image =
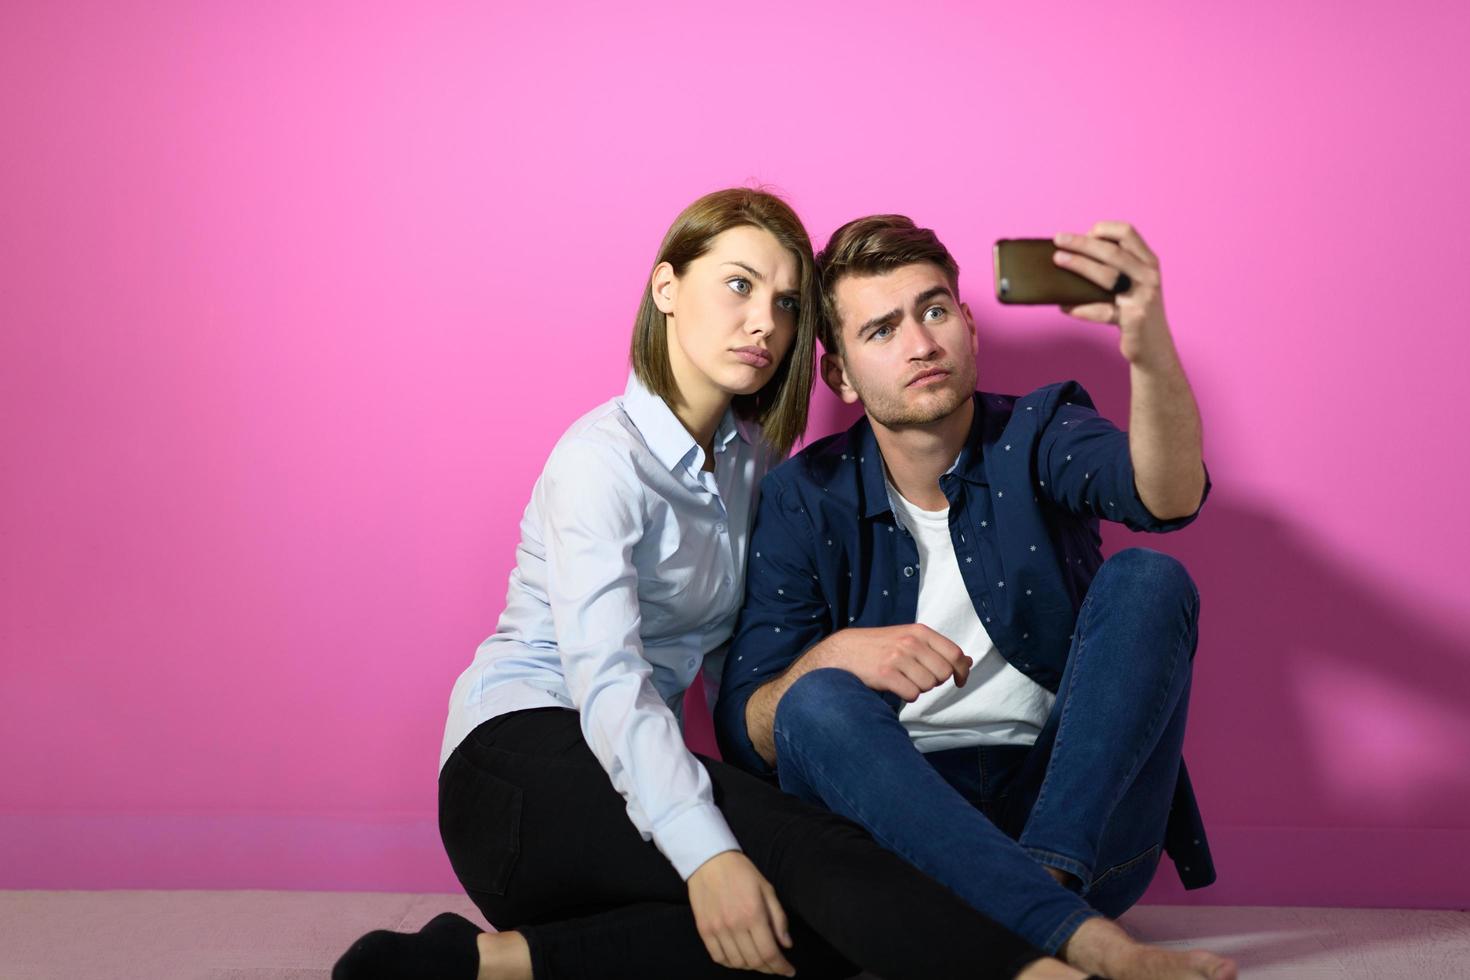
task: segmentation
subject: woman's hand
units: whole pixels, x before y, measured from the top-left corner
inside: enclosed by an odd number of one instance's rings
[[[752,970],[789,977],[796,974],[776,943],[788,949],[792,947],[787,920],[773,888],[744,854],[738,851],[727,851],[716,855],[697,868],[687,881],[690,901],[699,933],[715,963],[729,968]]]

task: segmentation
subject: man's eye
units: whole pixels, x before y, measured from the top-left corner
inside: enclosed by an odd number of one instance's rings
[[[946,314],[946,310],[941,306],[933,306],[925,310],[924,317],[927,320],[936,320],[941,318]]]
[[[727,281],[727,285],[736,292],[742,295],[748,295],[750,291],[751,287],[749,280],[743,277],[733,277]]]
[[[893,329],[891,326],[885,325],[874,329],[869,335],[869,339],[884,339],[892,333]]]

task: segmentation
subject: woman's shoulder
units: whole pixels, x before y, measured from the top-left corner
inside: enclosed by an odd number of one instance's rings
[[[590,410],[572,423],[553,446],[542,474],[557,480],[584,482],[583,491],[594,492],[599,488],[606,490],[641,482],[638,477],[640,454],[647,452],[639,433],[629,420],[619,398],[612,398]]]

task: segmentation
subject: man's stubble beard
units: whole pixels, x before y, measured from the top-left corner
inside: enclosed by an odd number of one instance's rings
[[[968,366],[968,377],[960,376],[964,366],[954,364],[951,376],[944,385],[946,397],[924,407],[906,404],[901,391],[893,395],[869,396],[875,394],[862,387],[853,385],[866,412],[875,423],[890,429],[930,424],[946,417],[961,407],[974,393],[977,381],[976,365],[972,362]]]

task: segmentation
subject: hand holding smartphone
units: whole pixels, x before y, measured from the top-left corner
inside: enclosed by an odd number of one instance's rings
[[[1114,294],[1071,270],[1057,266],[1051,257],[1058,247],[1051,238],[997,240],[994,246],[994,271],[997,300],[1003,304],[1073,306],[1099,302],[1115,302]]]

